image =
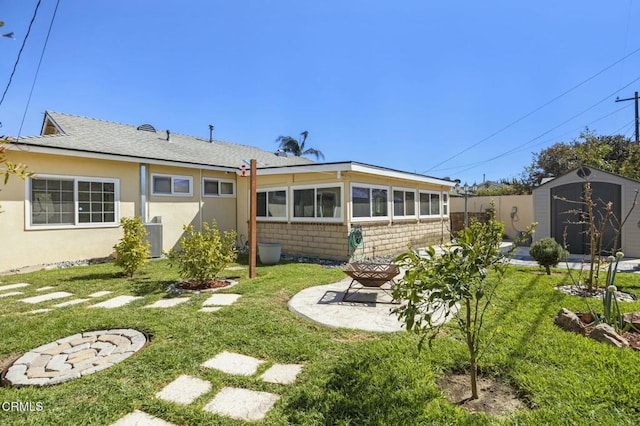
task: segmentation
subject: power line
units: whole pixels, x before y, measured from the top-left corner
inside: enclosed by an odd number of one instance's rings
[[[636,78],[621,88],[618,89],[582,111],[574,115],[548,130],[533,138],[513,148],[495,156],[475,163],[471,163],[465,168],[456,173],[462,173],[508,155],[515,153],[520,151],[532,143],[559,128],[603,103],[616,94],[640,80],[640,76]],[[605,118],[626,108],[627,107],[623,107],[598,119],[593,121],[594,122]]]
[[[599,71],[595,74],[555,97],[538,107],[515,120],[493,133],[477,142],[474,143],[461,151],[446,159],[438,163],[425,171],[425,173],[429,172],[441,165],[457,157],[461,154],[483,143],[506,130],[544,108],[554,102],[580,87],[597,77],[628,58],[629,57],[639,52],[640,48],[637,49],[606,67]]]
[[[38,10],[42,0],[38,0],[34,13],[28,27],[28,29],[20,49],[17,57],[12,71],[10,75],[9,80],[1,98],[0,99],[0,107],[4,100],[10,86],[12,82],[13,77],[15,73],[22,53],[25,46],[31,30],[33,24],[37,15]]]
[[[37,79],[44,55],[47,46],[60,1],[61,0],[57,0],[56,4],[50,23],[47,34],[41,53],[34,77],[32,85],[29,94],[23,115],[16,139],[16,143],[20,137],[23,126],[28,110]]]

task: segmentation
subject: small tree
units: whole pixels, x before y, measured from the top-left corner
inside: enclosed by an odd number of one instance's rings
[[[121,223],[124,233],[122,238],[117,245],[114,246],[116,253],[115,265],[122,268],[125,275],[132,277],[148,260],[150,252],[150,243],[143,240],[148,233],[143,225],[140,217],[133,217],[131,218],[122,218]]]
[[[550,238],[544,238],[535,242],[531,245],[529,253],[538,263],[541,266],[545,267],[547,275],[551,275],[551,267],[556,265],[567,258],[569,253],[554,239],[549,237]]]
[[[477,379],[478,361],[487,345],[482,345],[489,340],[480,337],[483,332],[484,317],[508,264],[505,253],[499,248],[505,226],[492,216],[487,223],[472,222],[469,227],[460,231],[454,245],[444,250],[443,254],[437,254],[433,247],[428,248],[426,257],[422,257],[414,250],[398,257],[397,261],[402,268],[406,269],[406,273],[394,289],[393,300],[406,302],[393,310],[405,324],[407,330],[421,335],[419,349],[423,345],[425,338],[429,337],[429,343],[437,335],[442,322],[435,324],[434,316],[446,318],[458,312],[457,326],[463,332],[468,350],[472,398],[478,399]],[[489,270],[495,271],[497,276],[489,278]],[[532,227],[528,227],[525,238],[532,232]]]
[[[171,266],[177,265],[181,277],[187,281],[201,284],[218,278],[221,271],[237,258],[235,247],[236,231],[227,231],[221,234],[214,220],[211,226],[207,223],[203,223],[203,232],[196,232],[192,224],[183,226],[184,233],[179,242],[179,250],[171,249],[167,255]]]
[[[23,179],[27,177],[32,176],[32,173],[27,170],[27,166],[21,163],[14,163],[7,160],[6,151],[6,145],[12,143],[9,139],[4,137],[0,137],[0,177],[2,177],[3,185],[6,185],[11,175],[13,175]]]

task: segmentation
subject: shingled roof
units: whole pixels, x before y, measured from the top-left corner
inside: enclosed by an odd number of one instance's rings
[[[238,169],[244,160],[256,159],[259,168],[313,164],[314,162],[305,158],[293,156],[279,156],[272,152],[249,146],[216,140],[209,142],[209,140],[171,132],[169,142],[165,130],[152,131],[138,130],[138,126],[129,125],[55,112],[46,111],[41,136],[22,138],[18,143],[33,146],[82,152],[120,156],[146,160],[166,161],[201,166],[225,167]]]

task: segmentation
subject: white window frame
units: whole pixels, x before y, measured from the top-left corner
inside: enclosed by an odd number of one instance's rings
[[[441,192],[441,216],[444,217],[449,217],[450,209],[449,211],[450,201],[450,194],[446,192],[442,191],[444,192]]]
[[[292,186],[290,188],[290,206],[288,211],[291,222],[312,222],[319,223],[317,222],[330,223],[342,223],[344,216],[344,183],[328,183],[326,184]],[[317,214],[316,203],[317,189],[322,189],[324,188],[340,188],[340,213],[339,217],[319,217],[315,216]],[[294,191],[299,190],[307,190],[310,189],[314,189],[314,217],[295,217],[294,212],[295,206],[293,201],[294,199]]]
[[[418,198],[418,212],[420,218],[438,218],[443,216],[443,191],[436,191],[422,190],[418,193],[421,195],[424,194],[435,195],[439,195],[439,214],[434,215],[430,213],[426,215],[421,213],[420,208],[421,204]],[[429,213],[431,210],[431,197],[429,203]]]
[[[350,211],[351,221],[356,222],[389,221],[391,216],[391,211],[392,205],[391,201],[392,197],[392,193],[389,186],[379,185],[375,185],[355,182],[351,182],[349,189],[349,193]],[[353,204],[353,187],[361,188],[387,190],[387,216],[373,216],[372,214],[373,202],[370,203],[370,209],[368,217],[354,217],[353,212],[354,211]]]
[[[417,203],[418,197],[416,188],[395,187],[391,187],[391,203],[392,207],[391,214],[394,219],[417,219],[419,212],[419,204]],[[395,191],[399,191],[403,192],[403,203],[405,214],[401,215],[395,215]],[[414,206],[414,215],[406,215],[406,197],[404,194],[413,193],[414,198],[413,202]]]
[[[189,197],[193,197],[193,176],[182,175],[164,174],[156,173],[152,173],[150,181],[151,187],[151,194],[154,196],[162,196]],[[170,178],[171,192],[169,193],[160,193],[155,191],[154,184],[154,179],[157,177]],[[189,193],[175,192],[175,179],[183,179],[188,180],[189,184]]]
[[[201,184],[202,192],[202,196],[208,198],[236,198],[236,185],[234,180],[225,179],[221,179],[213,177],[203,177]],[[205,182],[218,182],[218,194],[209,194],[205,193]],[[232,183],[232,194],[222,194],[221,191],[222,183]]]
[[[111,228],[120,226],[120,180],[116,178],[93,177],[85,176],[67,175],[39,174],[35,177],[30,177],[25,180],[25,229],[30,230],[64,229],[93,228]],[[38,178],[42,179],[61,180],[73,180],[74,224],[32,224],[32,205],[31,201],[32,195],[32,184],[33,180]],[[79,223],[78,181],[109,183],[114,183],[114,222],[99,222]]]
[[[290,197],[289,188],[285,186],[286,187],[278,187],[260,188],[256,189],[256,193],[267,193],[267,203],[266,208],[268,212],[268,193],[271,192],[284,191],[286,199],[285,202],[285,216],[279,217],[260,216],[256,216],[256,221],[273,222],[288,222],[288,217],[290,201]],[[250,201],[247,205],[250,206]]]

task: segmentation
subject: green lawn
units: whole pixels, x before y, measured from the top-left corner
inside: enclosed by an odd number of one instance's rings
[[[153,261],[134,279],[121,278],[116,267],[107,264],[1,277],[2,285],[28,281],[23,296],[0,299],[0,359],[4,362],[43,344],[83,331],[110,328],[133,328],[153,334],[153,339],[145,349],[113,367],[82,378],[51,387],[0,388],[0,402],[42,402],[45,409],[39,412],[11,412],[0,410],[0,424],[66,425],[109,424],[137,409],[179,425],[239,425],[244,423],[204,412],[203,408],[224,385],[277,393],[282,397],[263,423],[271,425],[395,425],[506,424],[510,425],[575,424],[626,425],[640,424],[640,352],[619,350],[561,330],[553,325],[552,319],[561,306],[580,311],[587,309],[584,300],[555,291],[552,286],[570,281],[559,269],[552,277],[541,275],[538,268],[510,268],[500,292],[500,303],[486,326],[500,329],[481,364],[483,373],[501,378],[515,387],[532,408],[499,420],[471,414],[446,402],[435,380],[446,371],[464,369],[466,352],[457,332],[452,328],[436,340],[433,348],[417,353],[417,338],[406,333],[389,334],[324,328],[288,312],[285,301],[305,287],[337,281],[345,276],[341,271],[308,264],[285,264],[258,268],[258,279],[248,280],[244,271],[230,271],[228,275],[241,275],[240,284],[225,291],[244,295],[233,305],[213,314],[197,312],[208,295],[194,295],[187,303],[168,309],[139,309],[165,296],[164,285],[178,279],[176,270],[169,268],[165,261]],[[268,361],[258,372],[277,362],[306,364],[294,385],[265,384],[257,376],[239,377],[200,367],[201,363],[226,349]],[[32,306],[14,300],[40,294],[35,289],[51,285],[80,297],[102,290],[145,297],[119,309],[86,309],[87,304],[63,308],[42,314],[24,315],[29,310],[55,304],[60,300]],[[186,407],[155,399],[154,394],[183,373],[212,382],[213,390]],[[618,274],[617,285],[623,290],[640,294],[640,275]],[[640,302],[622,304],[624,311],[640,311]]]

